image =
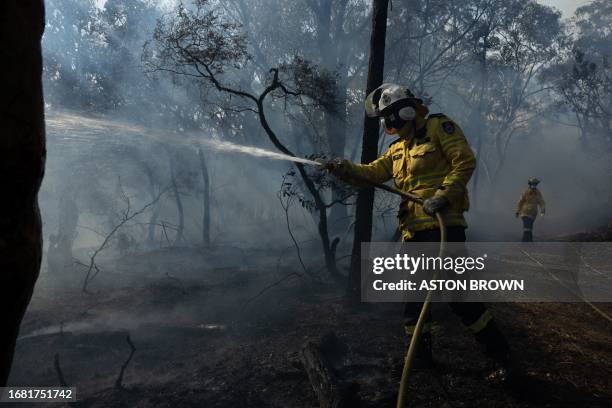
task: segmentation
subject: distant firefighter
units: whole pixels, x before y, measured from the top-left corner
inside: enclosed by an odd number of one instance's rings
[[[528,181],[528,188],[523,193],[517,205],[516,216],[521,218],[523,223],[523,231],[522,242],[533,242],[533,226],[539,210],[542,216],[545,214],[545,203],[542,195],[537,186],[540,182],[540,180],[532,176]]]

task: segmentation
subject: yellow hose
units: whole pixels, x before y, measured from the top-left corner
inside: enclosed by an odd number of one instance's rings
[[[429,290],[425,299],[416,324],[405,359],[401,378],[396,408],[404,408],[407,400],[408,381],[410,372],[413,364],[418,344],[431,302],[433,291]],[[378,188],[400,196],[419,205],[423,205],[423,199],[419,196],[404,192],[393,187],[380,183],[373,183],[367,179],[352,175],[351,177],[358,182]],[[438,222],[440,231],[440,237],[439,256],[442,257],[446,250],[447,234],[445,223],[440,213],[436,213],[436,218]],[[437,275],[437,270],[432,278],[436,279]]]
[[[396,408],[404,408],[407,400],[408,382],[409,376],[414,360],[422,331],[431,302],[433,291],[429,290],[427,294],[420,312],[419,317],[415,326],[408,350],[405,358],[398,394]],[[436,213],[436,218],[437,218],[440,230],[440,239],[439,256],[442,257],[445,251],[447,237],[446,236],[446,228],[442,217],[440,213]],[[436,279],[437,272],[436,270],[433,279]]]
[[[429,290],[425,299],[412,335],[408,351],[405,357],[397,400],[396,408],[404,408],[407,400],[408,380],[422,331],[431,302],[433,291]],[[423,199],[418,196],[404,192],[393,187],[380,183],[373,183],[370,181],[353,175],[352,177],[358,181],[400,196],[419,205],[423,205]],[[440,213],[436,213],[436,217],[440,231],[440,236],[439,257],[443,257],[446,249],[447,235],[446,227],[443,219]],[[432,278],[436,280],[437,274],[437,270]]]

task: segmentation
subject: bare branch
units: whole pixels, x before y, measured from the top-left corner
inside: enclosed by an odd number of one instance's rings
[[[67,383],[65,379],[64,375],[61,369],[59,355],[57,352],[54,356],[54,366],[56,373],[58,377],[59,383],[61,387],[67,387]]]
[[[115,233],[127,223],[144,212],[159,201],[159,200],[168,189],[168,187],[159,193],[154,199],[133,213],[125,212],[122,218],[105,237],[103,241],[90,257],[90,259],[86,275],[83,283],[82,290],[83,292],[87,292],[87,287],[91,280],[99,273],[99,269],[96,264],[96,258],[105,248]],[[92,276],[94,270],[97,272]]]
[[[124,388],[122,383],[123,379],[124,373],[132,358],[136,350],[136,349],[131,339],[129,333],[126,337],[126,340],[130,348],[130,353],[127,359],[123,364],[121,367],[117,380],[115,382],[115,388],[118,389],[122,389]]]

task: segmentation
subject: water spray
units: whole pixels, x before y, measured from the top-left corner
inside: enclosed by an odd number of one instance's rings
[[[235,152],[249,155],[255,157],[261,157],[276,160],[288,161],[298,163],[319,167],[322,163],[312,160],[280,153],[257,147],[240,145],[229,142],[211,139],[200,142],[204,145],[218,151],[231,152]]]
[[[238,153],[256,157],[299,163],[318,167],[321,163],[308,159],[285,154],[258,147],[241,145],[213,138],[203,138],[201,134],[193,132],[172,133],[110,119],[87,117],[71,113],[54,113],[47,115],[46,124],[50,130],[54,130],[60,135],[62,140],[73,142],[85,142],[97,136],[106,138],[112,143],[112,135],[133,136],[138,136],[163,142],[167,142],[171,136],[172,142],[189,146],[197,145],[221,152]]]

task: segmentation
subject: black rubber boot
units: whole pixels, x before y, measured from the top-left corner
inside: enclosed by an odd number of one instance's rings
[[[491,359],[492,363],[486,373],[485,378],[488,382],[495,384],[501,384],[509,382],[513,372],[512,365],[512,360],[508,343],[496,324],[492,319],[486,327],[475,335],[478,342],[483,345],[485,354]]]
[[[485,380],[491,384],[498,385],[502,385],[507,384],[511,381],[514,371],[512,367],[512,363],[510,357],[509,356],[502,358],[498,358],[493,360],[493,364],[489,368],[485,376]]]

